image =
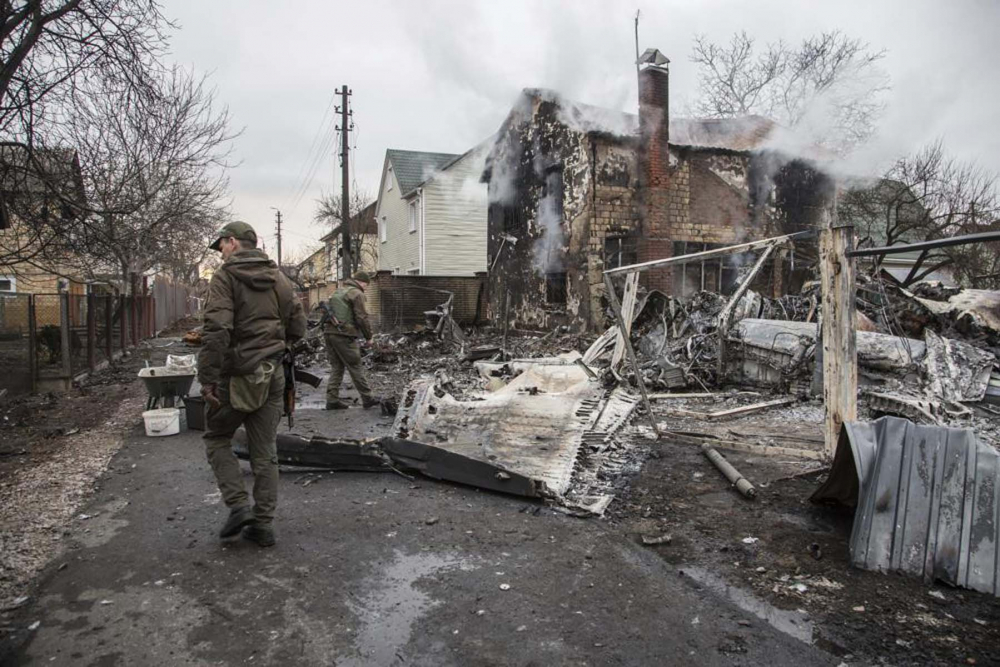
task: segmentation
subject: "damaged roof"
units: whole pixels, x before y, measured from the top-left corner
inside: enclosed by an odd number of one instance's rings
[[[402,196],[406,196],[427,180],[434,173],[443,169],[461,156],[454,154],[388,149],[386,153],[386,158],[391,164],[398,182]]]
[[[732,118],[670,118],[669,136],[671,145],[722,149],[736,151],[746,151],[762,147],[776,126],[770,119],[754,115]],[[536,88],[523,90],[524,96],[554,103],[559,106],[561,120],[578,131],[601,133],[626,137],[639,135],[639,115],[582,103],[568,99],[553,90]]]

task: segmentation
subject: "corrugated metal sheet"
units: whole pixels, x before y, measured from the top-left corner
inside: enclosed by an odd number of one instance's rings
[[[998,561],[997,524],[1000,517],[1000,499],[997,492],[1000,473],[1000,457],[993,447],[979,442],[972,430],[916,425],[907,420],[887,416],[872,423],[845,423],[829,480],[812,496],[815,501],[833,500],[857,505],[850,545],[852,565],[867,569],[901,572],[997,595],[1000,567]]]

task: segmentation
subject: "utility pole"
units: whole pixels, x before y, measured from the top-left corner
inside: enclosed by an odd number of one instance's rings
[[[350,229],[349,164],[349,132],[354,129],[351,119],[353,112],[349,108],[349,97],[353,94],[345,84],[341,89],[341,105],[337,110],[341,115],[341,125],[335,129],[341,131],[341,145],[342,191],[341,256],[342,278],[350,278],[351,256]]]
[[[282,265],[282,237],[281,232],[282,216],[281,212],[277,208],[271,207],[276,213],[276,227],[277,255],[277,264],[280,268]]]

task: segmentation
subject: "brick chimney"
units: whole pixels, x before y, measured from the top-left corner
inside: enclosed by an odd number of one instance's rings
[[[640,262],[672,256],[672,245],[668,225],[671,173],[669,144],[669,60],[656,49],[648,49],[639,59],[639,119],[640,123],[639,176],[642,226],[638,246],[638,256]],[[642,279],[647,288],[661,290],[670,294],[672,269],[647,270]]]

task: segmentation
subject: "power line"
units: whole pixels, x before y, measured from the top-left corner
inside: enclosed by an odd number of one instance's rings
[[[306,172],[307,168],[311,161],[310,159],[313,155],[313,153],[321,136],[324,135],[324,129],[327,125],[327,120],[330,115],[330,111],[333,109],[336,99],[336,94],[333,94],[330,99],[326,107],[321,121],[314,135],[309,149],[297,175],[296,180],[297,184],[295,191],[296,193],[301,186],[301,180]]]
[[[331,128],[314,159],[306,179],[297,193],[291,208],[295,210],[302,198],[311,186],[317,170],[324,160],[325,157],[332,148],[334,144],[335,138],[339,138],[339,132],[336,132]],[[331,118],[331,124],[335,121]]]

